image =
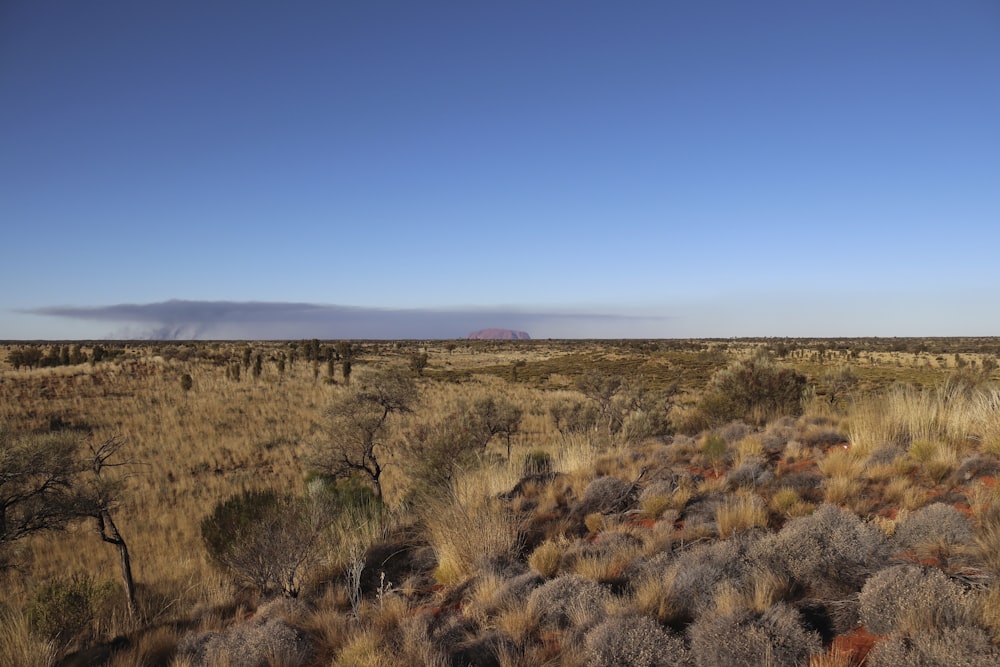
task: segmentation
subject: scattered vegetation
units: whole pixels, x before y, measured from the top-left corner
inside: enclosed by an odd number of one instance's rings
[[[869,665],[996,664],[1000,655],[1000,487],[1000,389],[994,384],[1000,345],[995,339],[736,340],[732,341],[325,341],[224,343],[80,342],[0,346],[0,560],[5,596],[0,605],[0,665],[337,665]]]

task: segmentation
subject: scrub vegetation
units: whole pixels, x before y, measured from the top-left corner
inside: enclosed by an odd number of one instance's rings
[[[883,666],[1000,663],[1000,395],[997,338],[808,340],[123,342],[9,343],[0,347],[0,667],[19,665],[257,665],[279,667],[333,665],[651,665]]]

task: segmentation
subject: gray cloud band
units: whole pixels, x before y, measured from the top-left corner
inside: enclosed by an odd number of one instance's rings
[[[657,318],[589,313],[528,312],[512,310],[469,309],[463,310],[384,309],[302,303],[205,301],[170,300],[164,302],[144,304],[124,304],[88,307],[48,307],[19,311],[24,313],[135,326],[141,330],[136,334],[129,328],[123,338],[190,339],[299,339],[303,338],[410,339],[459,338],[475,330],[487,328],[506,328],[526,331],[534,337],[612,337],[616,328],[625,331],[640,322],[664,319]]]

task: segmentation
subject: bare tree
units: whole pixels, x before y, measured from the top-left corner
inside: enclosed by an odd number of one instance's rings
[[[413,380],[405,374],[390,369],[370,372],[337,397],[329,409],[329,426],[326,440],[314,450],[311,463],[316,469],[335,478],[347,477],[353,474],[359,474],[370,480],[377,498],[382,499],[381,477],[386,443],[388,421],[392,415],[409,412],[416,399],[416,387]]]
[[[118,551],[122,579],[125,590],[129,613],[134,615],[136,610],[135,586],[128,547],[115,522],[111,512],[119,506],[127,475],[112,475],[110,470],[135,466],[135,462],[117,458],[128,441],[117,437],[112,437],[97,445],[89,445],[89,455],[86,461],[86,469],[91,475],[84,485],[79,496],[76,509],[80,516],[90,518],[95,521],[97,533],[102,541],[114,545]]]

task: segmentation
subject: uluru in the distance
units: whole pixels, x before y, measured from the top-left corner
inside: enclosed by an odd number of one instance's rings
[[[467,339],[492,340],[530,340],[531,338],[527,332],[508,329],[491,328],[489,329],[484,329],[472,332],[467,335]]]

